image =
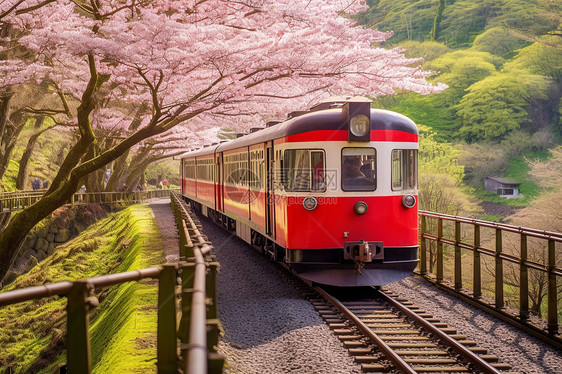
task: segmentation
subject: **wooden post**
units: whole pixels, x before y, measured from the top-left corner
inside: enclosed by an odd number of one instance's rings
[[[498,310],[504,307],[504,302],[503,279],[503,263],[501,258],[502,250],[502,233],[501,229],[497,228],[496,231],[496,243],[495,266],[495,306]]]
[[[481,287],[481,258],[479,250],[480,244],[480,226],[476,224],[474,226],[474,233],[473,256],[473,280],[474,284],[473,289],[473,294],[475,299],[481,298],[482,294]]]
[[[438,218],[437,237],[437,272],[436,281],[439,283],[443,281],[444,264],[443,257],[443,244],[441,240],[443,235],[443,220],[440,218]]]
[[[526,264],[528,254],[527,249],[527,237],[525,234],[521,234],[520,245],[521,252],[520,257],[520,319],[525,322],[529,316],[529,295],[528,291],[529,287],[528,268]]]
[[[459,221],[455,221],[455,237],[454,260],[454,269],[455,273],[454,284],[455,290],[459,291],[462,287],[462,274],[461,251],[460,245],[461,231],[461,224]]]
[[[176,276],[176,264],[164,264],[159,277],[158,304],[157,352],[157,366],[159,374],[177,374],[177,358],[178,360],[177,345],[176,316],[176,300],[175,296]]]
[[[179,331],[179,337],[182,343],[186,344],[189,342],[190,322],[191,309],[193,296],[194,276],[195,266],[195,262],[181,263],[182,273],[181,272],[182,283],[181,287],[182,291],[181,307],[182,309]]]
[[[67,297],[68,301],[67,308],[67,364],[68,372],[73,373],[91,373],[91,369],[89,331],[89,310],[88,299],[91,286],[87,281],[75,281]]]
[[[217,274],[220,268],[219,262],[211,262],[207,264],[207,269],[206,288],[207,298],[209,298],[210,302],[207,313],[208,318],[211,319],[217,318],[218,314],[217,300],[216,291],[216,284]]]
[[[548,324],[548,330],[550,334],[558,333],[558,309],[557,290],[556,275],[554,272],[556,265],[555,240],[549,239],[548,244],[548,318],[547,316]]]

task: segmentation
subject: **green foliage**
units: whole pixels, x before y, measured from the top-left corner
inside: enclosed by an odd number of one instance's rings
[[[446,43],[450,48],[467,48],[484,29],[500,26],[521,32],[527,35],[541,35],[556,28],[559,22],[560,2],[553,0],[449,0],[442,1],[429,0],[367,0],[371,8],[359,18],[362,23],[369,25],[373,25],[383,31],[393,31],[394,35],[388,42],[395,44],[408,40],[425,41],[434,40]]]
[[[462,182],[464,175],[464,167],[458,163],[458,159],[460,152],[449,143],[438,142],[435,138],[435,132],[428,127],[423,125],[418,125],[420,136],[419,163],[419,170],[420,174],[427,172],[435,172],[448,175],[454,183],[458,183]]]
[[[457,131],[454,120],[454,115],[448,107],[443,104],[443,94],[437,95],[427,95],[425,96],[414,93],[408,93],[395,97],[383,97],[376,99],[374,105],[398,112],[407,116],[417,123],[422,123],[426,124],[432,129],[436,131],[434,135],[436,139],[443,141],[453,139]]]
[[[438,142],[435,138],[435,134],[429,127],[419,124],[420,134],[419,165],[419,203],[420,209],[455,215],[465,214],[471,210],[469,196],[463,191],[462,180],[464,176],[464,167],[458,164],[458,158],[459,152],[451,144]]]
[[[427,64],[427,68],[437,73],[433,79],[447,84],[450,87],[439,96],[443,96],[443,104],[449,106],[454,105],[465,94],[465,90],[473,84],[496,72],[497,68],[503,63],[503,59],[486,52],[482,52],[470,50],[458,50],[444,55]]]
[[[420,57],[424,59],[425,62],[431,61],[444,54],[451,51],[445,44],[433,41],[429,41],[421,42],[411,40],[409,41],[403,41],[397,45],[405,49],[405,56],[409,58],[416,58]]]
[[[546,98],[549,80],[542,76],[530,74],[522,71],[518,74],[496,73],[483,79],[469,87],[467,93],[456,107],[457,115],[461,118],[462,124],[459,133],[465,140],[469,141],[497,139],[521,127],[522,122],[529,122],[529,102]]]
[[[478,51],[487,52],[497,56],[505,58],[512,57],[513,52],[522,46],[526,43],[523,39],[515,36],[503,27],[495,27],[487,30],[476,37],[471,48]]]
[[[562,12],[562,4],[557,0],[504,0],[496,2],[497,6],[496,10],[493,15],[488,21],[489,26],[502,26],[528,36],[539,35],[545,34],[559,26],[560,16]]]
[[[21,276],[4,290],[92,277],[104,273],[129,271],[153,266],[161,262],[160,243],[157,226],[150,214],[150,208],[145,205],[135,205],[98,222],[75,239],[57,248],[55,253],[40,263],[28,273]],[[129,283],[111,287],[109,291],[103,292],[105,299],[92,313],[91,336],[94,372],[139,373],[155,371],[155,348],[151,343],[155,329],[156,317],[155,304],[156,286],[149,283]],[[62,298],[50,298],[17,304],[0,309],[0,323],[3,327],[0,334],[0,366],[6,368],[13,365],[14,373],[30,372],[51,373],[56,363],[65,361],[62,342],[64,336],[66,299]],[[117,370],[107,370],[109,365]]]
[[[164,179],[168,180],[170,184],[179,185],[179,160],[174,160],[170,158],[163,160],[159,162],[154,162],[148,166],[145,172],[145,178],[147,182],[156,185]]]
[[[506,72],[518,73],[520,71],[527,71],[533,74],[541,75],[552,78],[555,81],[560,81],[562,77],[562,38],[554,36],[543,36],[536,42],[518,51],[516,57],[511,61],[505,64],[504,68]]]

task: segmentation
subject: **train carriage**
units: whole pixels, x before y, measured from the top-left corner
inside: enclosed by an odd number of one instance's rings
[[[356,98],[331,98],[304,112],[292,113],[287,120],[227,142],[185,153],[181,158],[182,195],[200,208],[202,212],[274,258],[285,263],[302,278],[316,283],[343,286],[381,285],[405,278],[418,264],[417,200],[417,167],[418,129],[411,120],[397,113],[370,108],[370,99]]]

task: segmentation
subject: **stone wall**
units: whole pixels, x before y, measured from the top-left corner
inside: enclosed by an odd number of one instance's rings
[[[88,204],[71,207],[63,207],[58,209],[34,228],[28,236],[21,249],[19,255],[5,278],[4,284],[10,283],[18,276],[27,272],[44,259],[55,251],[58,246],[65,243],[78,235],[78,233],[105,216],[107,212],[98,204]]]

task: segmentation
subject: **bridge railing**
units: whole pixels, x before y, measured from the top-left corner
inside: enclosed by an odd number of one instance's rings
[[[559,295],[562,288],[562,258],[560,249],[562,245],[562,234],[492,222],[425,211],[420,211],[420,259],[419,272],[442,286],[447,286],[458,294],[464,294],[509,318],[514,318],[534,332],[541,333],[545,332],[556,340],[560,345],[559,322],[562,312]],[[535,317],[542,317],[542,322],[536,323]],[[509,312],[514,309],[519,311],[515,315]]]
[[[66,371],[72,373],[90,373],[92,369],[90,353],[89,322],[89,311],[98,306],[99,302],[93,294],[94,290],[112,285],[149,278],[158,279],[158,302],[157,365],[158,373],[168,374],[177,373],[180,368],[183,373],[197,374],[222,372],[224,358],[216,353],[221,326],[217,318],[216,279],[218,264],[211,254],[212,246],[200,232],[198,226],[189,215],[186,205],[177,194],[172,193],[172,202],[180,233],[180,261],[176,263],[168,263],[158,267],[113,274],[103,275],[87,279],[49,284],[0,293],[0,307],[25,301],[58,295],[67,299],[67,329],[66,342],[67,356]],[[178,294],[182,296],[181,309],[182,314],[179,329],[176,324],[178,311],[177,298]]]
[[[150,190],[127,192],[76,192],[65,205],[76,205],[94,203],[99,203],[112,205],[117,204],[133,204],[154,198],[168,197],[171,191],[177,191],[173,189],[157,189]],[[24,209],[38,201],[44,194],[46,190],[39,190],[35,191],[22,191],[6,192],[0,193],[0,213],[14,212]]]

